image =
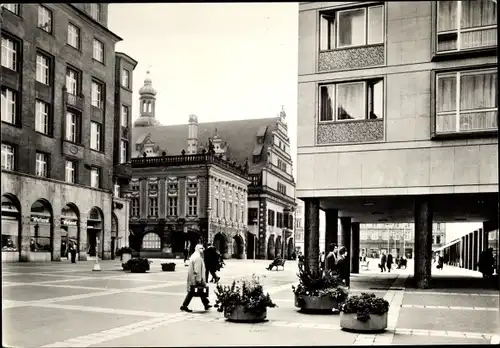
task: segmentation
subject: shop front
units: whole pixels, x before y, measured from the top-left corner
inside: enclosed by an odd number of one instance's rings
[[[53,240],[53,222],[52,209],[49,203],[43,200],[38,200],[31,206],[30,227],[30,246],[29,261],[38,262],[49,262],[52,260]]]
[[[95,260],[96,255],[102,259],[102,240],[103,221],[103,217],[98,207],[93,207],[90,212],[87,221],[87,237],[88,249],[87,247],[88,260]]]
[[[6,195],[2,195],[1,208],[1,212],[2,258],[2,262],[18,262],[20,259],[20,250],[21,240],[20,227],[21,215],[19,209],[19,204],[17,200],[14,196]]]
[[[75,247],[78,256],[79,254],[80,241],[79,224],[79,216],[77,208],[71,205],[67,205],[62,209],[61,216],[61,259],[70,258],[69,251],[71,246]]]

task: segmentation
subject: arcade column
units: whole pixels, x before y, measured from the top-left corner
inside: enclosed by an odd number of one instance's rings
[[[347,257],[352,258],[351,251],[351,218],[349,217],[341,217],[340,220],[341,226],[341,230],[339,244],[339,249],[343,246],[345,247],[348,253]],[[351,262],[347,262],[348,274],[350,275],[347,277],[346,284],[348,286],[350,286],[350,284]]]
[[[419,288],[424,289],[429,287],[431,277],[432,263],[432,232],[433,214],[428,196],[416,196],[414,204],[415,232],[415,243],[414,247],[415,251],[414,275],[415,285]]]
[[[472,232],[468,234],[468,241],[469,239],[468,246],[468,268],[469,270],[473,270],[473,232]]]
[[[465,252],[466,248],[465,244],[466,242],[465,237],[464,235],[461,239],[460,246],[460,265],[459,263],[460,268],[465,268]]]
[[[472,266],[472,270],[476,271],[477,269],[477,264],[479,256],[478,250],[479,246],[479,231],[477,230],[473,232],[473,253],[472,262],[473,262]]]
[[[360,260],[359,262],[360,252],[360,224],[359,222],[355,222],[351,224],[351,231],[352,229],[351,238],[351,273],[358,274],[359,272],[359,266]]]
[[[338,209],[329,209],[325,211],[325,254],[329,253],[329,246],[331,243],[338,244]]]
[[[319,199],[315,198],[306,198],[308,199],[303,199],[305,204],[304,234],[304,247],[305,265],[310,271],[315,272],[319,271]]]

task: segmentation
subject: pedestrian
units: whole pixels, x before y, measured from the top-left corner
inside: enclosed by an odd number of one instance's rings
[[[324,271],[325,259],[325,252],[321,252],[319,255],[319,259],[320,271],[322,272]]]
[[[438,263],[437,268],[441,270],[443,270],[444,263],[444,259],[443,256],[439,255],[438,257],[438,261],[437,261]]]
[[[69,251],[71,255],[71,263],[76,263],[76,259],[77,249],[76,244],[74,242],[70,242],[70,249]]]
[[[184,251],[183,249],[184,258],[184,262],[185,266],[187,266],[186,262],[189,258],[189,253],[190,243],[188,240],[185,244]]]
[[[299,271],[303,270],[304,265],[305,261],[304,256],[301,251],[299,251],[298,256],[298,265]]]
[[[346,285],[349,286],[349,278],[350,274],[349,265],[350,260],[347,257],[347,251],[346,247],[342,246],[338,251],[338,255],[337,264],[336,266],[339,277],[343,280]]]
[[[209,272],[212,277],[211,282],[218,282],[220,278],[218,277],[216,273],[219,261],[219,256],[217,251],[215,247],[210,243],[208,243],[207,248],[204,252],[205,270],[205,277],[208,281],[209,276]]]
[[[329,252],[325,259],[324,266],[325,273],[328,272],[332,272],[337,273],[338,250],[338,248],[336,244],[335,243],[331,243],[328,247]]]
[[[494,272],[495,259],[493,255],[493,248],[488,248],[490,249],[484,250],[480,253],[478,265],[479,266],[479,270],[482,274],[484,278],[488,278],[492,276]]]
[[[382,255],[381,257],[379,266],[381,270],[381,272],[384,272],[386,269],[386,262],[387,258],[384,251],[383,253],[382,251]]]
[[[205,265],[203,257],[203,250],[204,252],[203,245],[199,244],[195,246],[195,250],[191,256],[188,268],[187,287],[187,294],[185,299],[180,308],[181,311],[192,312],[188,307],[193,297],[198,291],[207,289],[205,274]],[[203,290],[199,296],[204,306],[205,310],[209,310],[212,306],[209,304],[208,293]]]
[[[389,271],[390,273],[391,269],[393,262],[393,258],[392,254],[389,253],[387,256],[387,261],[386,261],[388,273]]]

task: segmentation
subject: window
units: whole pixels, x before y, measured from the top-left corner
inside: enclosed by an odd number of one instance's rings
[[[131,215],[134,216],[139,216],[139,198],[132,198],[131,203]]]
[[[102,63],[104,62],[104,44],[100,41],[94,38],[93,43],[93,59],[94,59]]]
[[[99,151],[101,151],[101,124],[97,123],[98,122],[91,121],[91,134],[90,145],[91,149]]]
[[[286,172],[287,170],[287,166],[286,162],[282,161],[284,160],[279,159],[277,160],[278,168]]]
[[[275,226],[275,212],[273,210],[269,209],[268,210],[268,225],[271,226]]]
[[[76,183],[76,164],[75,162],[70,160],[66,160],[65,167],[65,181],[71,183]]]
[[[80,142],[79,141],[79,116],[74,113],[68,111],[66,114],[66,140],[76,143]]]
[[[441,244],[441,236],[437,235],[436,238],[436,244]]]
[[[36,107],[35,114],[35,130],[40,133],[42,133],[48,135],[49,133],[49,104],[39,100],[36,100],[35,109]]]
[[[286,185],[279,182],[277,184],[277,188],[278,192],[282,193],[282,194],[286,195]]]
[[[129,70],[125,69],[122,69],[122,85],[123,87],[128,88],[130,87],[129,82],[129,78],[130,74]]]
[[[128,127],[129,117],[129,108],[128,106],[122,105],[121,112],[121,126],[124,127]]]
[[[16,124],[17,120],[17,94],[15,91],[5,87],[2,87],[1,111],[1,120],[12,124]]]
[[[476,0],[472,1],[437,1],[437,53],[467,50],[477,48],[488,47],[497,45],[497,5],[495,1],[487,0]]]
[[[383,118],[383,79],[376,79],[372,80],[324,85],[320,86],[320,121],[334,121],[377,119]]]
[[[74,70],[70,68],[67,69],[66,80],[66,84],[67,92],[70,94],[74,95],[78,95],[79,93],[78,88],[79,90],[79,73],[75,70]]]
[[[19,15],[19,4],[2,4],[2,7],[11,12],[17,15]]]
[[[220,199],[216,198],[215,197],[214,202],[215,216],[218,217],[219,217],[219,200]]]
[[[223,199],[221,202],[222,212],[222,216],[220,216],[224,219],[228,218],[227,217],[226,212],[226,203]]]
[[[77,49],[80,49],[80,29],[76,26],[70,23],[68,25],[68,36],[67,43],[71,46]]]
[[[197,190],[197,184],[195,181],[194,183],[190,183],[188,184],[188,188],[192,190]]]
[[[337,48],[343,48],[376,44],[380,44],[384,42],[384,10],[383,6],[371,6],[373,7],[351,9],[334,12],[326,12],[321,15],[320,26],[320,50],[331,50]]]
[[[177,197],[169,197],[168,200],[168,215],[171,216],[177,216]]]
[[[17,71],[17,52],[18,46],[17,42],[9,38],[2,36],[2,40],[1,61],[1,65],[14,71]]]
[[[96,107],[98,108],[102,108],[103,106],[103,85],[97,82],[93,81],[92,80],[91,89],[91,105]]]
[[[37,53],[36,64],[36,81],[37,81],[46,85],[50,85],[50,59],[47,57],[39,53]]]
[[[52,33],[52,11],[43,6],[39,5],[38,10],[38,27],[48,33]]]
[[[161,240],[157,233],[151,232],[149,232],[143,236],[142,243],[142,249],[155,249],[160,250],[161,248]]]
[[[188,197],[188,215],[191,216],[195,216],[198,214],[197,211],[197,197]]]
[[[149,197],[149,216],[155,217],[158,216],[158,198],[156,197]]]
[[[248,211],[248,225],[253,225],[258,224],[258,208],[249,208]]]
[[[93,19],[97,21],[100,21],[101,19],[101,7],[99,3],[91,3],[90,6],[90,14]]]
[[[121,140],[120,143],[120,163],[126,163],[128,158],[127,154],[128,152],[128,142],[125,140]]]
[[[13,170],[15,170],[15,148],[11,145],[4,143],[2,143],[2,150],[1,165],[2,169]]]
[[[100,168],[94,167],[92,167],[91,170],[91,179],[90,186],[95,188],[99,188],[100,186]]]
[[[228,218],[231,222],[233,219],[233,204],[230,202],[228,202]]]
[[[472,70],[437,74],[436,79],[436,134],[449,133],[466,132],[486,130],[494,130],[498,129],[497,118],[498,99],[497,92],[497,74],[496,69],[488,69],[484,70]]]
[[[38,152],[36,152],[36,175],[39,176],[44,177],[48,177],[48,155],[44,153]]]
[[[283,213],[279,212],[277,212],[276,215],[276,227],[281,228],[283,227]]]

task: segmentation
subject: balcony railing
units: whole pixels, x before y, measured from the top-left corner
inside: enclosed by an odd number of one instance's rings
[[[70,106],[78,109],[79,110],[83,110],[84,103],[84,99],[83,96],[77,96],[73,94],[69,93],[66,92],[66,104]]]
[[[161,156],[151,157],[134,158],[131,160],[132,168],[159,167],[169,167],[187,165],[214,164],[232,173],[245,178],[248,179],[248,165],[246,164],[242,166],[224,159],[221,157],[214,154],[195,154],[193,155]]]

